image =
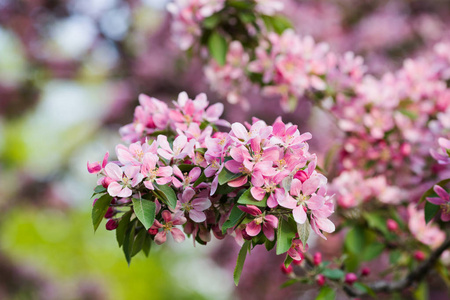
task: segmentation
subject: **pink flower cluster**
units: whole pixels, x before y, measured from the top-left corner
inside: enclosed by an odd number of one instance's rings
[[[176,0],[167,5],[167,9],[173,18],[172,25],[173,41],[178,45],[181,50],[186,50],[190,48],[201,35],[201,24],[204,19],[221,10],[224,6],[225,0]]]
[[[325,238],[322,232],[333,232],[335,228],[333,223],[328,219],[334,211],[334,203],[327,194],[326,177],[316,171],[316,155],[309,153],[308,141],[312,135],[308,133],[301,134],[295,125],[283,123],[280,118],[271,126],[256,118],[252,124],[233,123],[229,133],[218,131],[216,125],[228,125],[225,121],[219,119],[223,108],[221,104],[209,105],[204,93],[191,100],[183,91],[174,104],[175,108],[170,109],[160,100],[142,95],[139,99],[141,105],[136,108],[134,122],[120,129],[125,141],[133,142],[128,146],[120,144],[116,146],[117,161],[108,161],[108,153],[102,163],[88,163],[88,171],[99,175],[98,184],[104,187],[113,200],[110,208],[117,212],[118,207],[128,208],[135,198],[155,202],[155,221],[148,231],[158,245],[164,243],[169,232],[178,243],[186,238],[178,226],[183,225],[185,233],[190,234],[199,242],[205,243],[211,240],[211,232],[220,240],[226,233],[235,235],[238,242],[255,237],[261,234],[270,241],[276,241],[276,228],[283,217],[312,228],[317,234]],[[235,206],[246,215],[237,224],[221,229]],[[123,218],[115,213],[107,216],[116,224]],[[176,202],[171,205],[167,198],[176,194]],[[293,247],[298,247],[298,241],[293,240]],[[118,226],[109,226],[110,230]]]

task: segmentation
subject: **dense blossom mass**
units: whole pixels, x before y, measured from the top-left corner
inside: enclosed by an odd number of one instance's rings
[[[183,91],[173,103],[175,108],[169,108],[163,101],[143,95],[139,97],[140,105],[136,107],[133,123],[122,127],[120,131],[124,140],[131,143],[128,147],[120,143],[116,148],[117,161],[109,161],[107,153],[102,163],[88,163],[88,172],[98,174],[98,184],[103,197],[108,197],[108,218],[120,226],[121,222],[127,222],[127,226],[137,231],[141,222],[148,231],[148,238],[159,244],[165,243],[169,232],[177,243],[185,240],[185,234],[192,235],[197,242],[206,243],[211,240],[211,232],[221,240],[226,234],[233,235],[241,245],[247,240],[253,240],[255,244],[274,243],[287,231],[295,236],[299,226],[307,233],[310,228],[325,239],[323,232],[332,233],[336,226],[328,219],[334,211],[334,204],[327,192],[327,178],[316,170],[317,157],[309,152],[308,140],[312,138],[310,133],[301,134],[295,125],[283,123],[280,117],[272,126],[261,120],[254,119],[252,124],[230,123],[220,119],[223,109],[221,102],[210,106],[205,94],[198,95],[195,99],[191,99]],[[299,241],[292,240],[293,235],[285,248],[277,247],[277,252],[283,253],[298,246]],[[219,131],[217,126],[232,127],[229,132]],[[282,222],[291,229],[277,230]],[[308,234],[303,234],[301,244],[306,245]],[[107,229],[115,229],[111,222]],[[132,210],[121,210],[132,206]],[[179,229],[182,224],[184,232]]]

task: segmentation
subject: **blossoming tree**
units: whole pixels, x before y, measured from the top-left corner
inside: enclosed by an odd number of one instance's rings
[[[108,218],[107,229],[116,231],[118,241],[128,261],[142,249],[147,255],[152,243],[163,244],[170,232],[176,242],[184,241],[186,234],[202,245],[209,242],[212,234],[219,239],[231,234],[241,246],[234,275],[235,283],[238,283],[247,252],[258,245],[276,249],[277,254],[287,253],[282,270],[291,277],[287,284],[316,284],[321,287],[318,298],[333,297],[338,287],[352,297],[402,291],[424,280],[434,267],[446,282],[450,282],[446,257],[450,242],[446,227],[450,212],[450,197],[448,192],[450,155],[450,43],[441,42],[420,58],[406,60],[399,70],[376,77],[369,74],[362,58],[350,52],[340,54],[332,52],[326,43],[317,43],[310,37],[296,34],[288,20],[280,14],[282,3],[268,0],[240,1],[180,1],[167,5],[173,19],[173,37],[181,49],[196,53],[205,61],[204,73],[212,88],[233,104],[248,108],[247,95],[251,92],[278,97],[284,111],[294,111],[299,101],[310,101],[324,110],[342,132],[341,140],[327,155],[336,161],[334,168],[327,164],[319,169],[317,156],[309,152],[308,141],[313,135],[300,132],[296,125],[283,123],[280,117],[272,125],[254,118],[251,124],[232,123],[220,119],[224,107],[219,103],[210,106],[204,93],[193,99],[181,92],[173,108],[156,99],[141,94],[133,123],[121,128],[122,138],[131,145],[115,147],[118,161],[108,161],[108,154],[102,162],[88,164],[88,171],[99,175],[93,212],[94,228],[98,227],[103,217]],[[310,229],[326,240],[326,234],[346,232],[342,253],[333,261],[323,261],[320,252],[313,256],[307,253]],[[389,257],[385,270],[395,272],[395,280],[384,280],[382,275],[370,282],[364,279],[371,271],[363,263]],[[334,214],[338,227],[328,218]]]

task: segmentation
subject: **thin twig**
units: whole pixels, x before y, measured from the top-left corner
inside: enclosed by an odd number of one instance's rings
[[[444,251],[450,247],[450,238],[443,242],[440,247],[439,247],[431,253],[427,260],[423,261],[420,265],[403,278],[397,281],[387,282],[389,281],[377,281],[367,285],[373,292],[378,293],[390,293],[403,290],[408,287],[412,285],[413,283],[418,282],[425,278],[428,274],[430,270],[434,267],[439,258]],[[354,297],[358,297],[366,295],[368,293],[366,291],[358,290],[346,285],[344,289],[348,296]]]

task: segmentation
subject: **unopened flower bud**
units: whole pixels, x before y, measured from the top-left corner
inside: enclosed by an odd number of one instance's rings
[[[315,266],[317,266],[321,264],[322,260],[322,256],[320,252],[316,252],[313,257],[313,262]]]
[[[361,272],[361,276],[366,276],[370,275],[371,272],[369,268],[367,267],[363,267],[365,268],[362,268]]]
[[[425,253],[419,250],[417,251],[415,251],[414,256],[414,257],[417,261],[421,261],[425,260]]]
[[[394,232],[398,230],[398,224],[395,220],[391,219],[389,219],[386,221],[386,225],[388,229],[388,230]]]
[[[298,170],[294,176],[294,178],[300,180],[302,183],[308,179],[308,176],[306,172],[302,170]]]
[[[114,209],[115,208],[109,207],[104,217],[107,219],[111,219],[116,213]]]
[[[322,274],[318,274],[316,277],[316,282],[319,286],[323,286],[325,283],[325,276]]]
[[[114,180],[108,177],[104,177],[101,182],[101,183],[104,188],[108,188],[109,184],[114,181]]]
[[[106,224],[106,229],[109,230],[115,230],[118,226],[118,220],[116,219],[110,219]]]
[[[348,285],[352,285],[355,282],[357,281],[357,277],[356,274],[352,273],[347,273],[345,277],[345,283],[350,284]]]
[[[292,265],[288,265],[290,266],[286,267],[283,262],[280,267],[281,271],[285,274],[287,275],[292,273],[293,271],[293,269]]]
[[[148,233],[151,235],[156,235],[158,233],[158,229],[154,227],[152,227],[148,229]]]
[[[242,235],[243,239],[248,240],[252,240],[253,237],[247,234],[248,233],[244,230],[242,230]]]

